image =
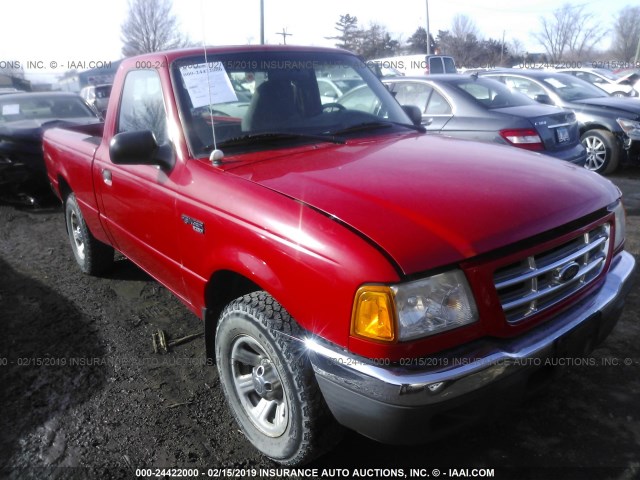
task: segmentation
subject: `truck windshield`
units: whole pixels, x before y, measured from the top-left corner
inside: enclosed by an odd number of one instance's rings
[[[381,121],[393,128],[413,128],[411,121],[393,97],[363,62],[353,55],[337,52],[311,51],[246,51],[232,54],[207,53],[207,62],[203,56],[183,58],[173,62],[171,73],[186,135],[192,153],[196,156],[208,155],[215,144],[219,148],[228,149],[235,153],[297,142],[325,140],[335,141],[337,132],[344,136],[375,135],[390,130],[378,128]],[[254,138],[269,138],[273,141],[260,144]],[[361,102],[354,101],[353,91],[360,92]]]

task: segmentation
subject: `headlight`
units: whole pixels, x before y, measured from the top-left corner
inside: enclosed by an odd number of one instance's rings
[[[640,131],[640,122],[622,118],[617,118],[619,119],[615,119],[625,133],[629,134],[631,131],[636,130]]]
[[[476,322],[478,318],[477,309],[469,285],[461,270],[455,270],[411,282],[389,286],[365,286],[358,290],[352,320],[352,334],[380,341],[407,341],[439,333]]]
[[[625,239],[626,233],[626,217],[624,207],[621,200],[614,205],[613,209],[615,216],[615,237],[614,250],[618,249],[623,243]]]

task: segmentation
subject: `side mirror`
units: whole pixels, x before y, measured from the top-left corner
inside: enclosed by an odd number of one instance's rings
[[[159,146],[154,135],[150,130],[139,131],[121,132],[113,137],[110,142],[109,151],[110,159],[114,164],[125,165],[155,165],[170,171],[175,163],[175,158],[173,150],[170,144]]]
[[[422,122],[422,114],[420,110],[417,106],[411,105],[402,105],[402,108],[409,117],[414,125],[421,126]]]
[[[536,102],[548,105],[554,105],[554,103],[550,96],[546,94],[538,94],[540,95],[535,95],[534,99]]]

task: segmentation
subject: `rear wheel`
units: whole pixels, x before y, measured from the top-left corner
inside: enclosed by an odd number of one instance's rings
[[[589,130],[582,135],[581,140],[587,151],[587,159],[585,165],[586,169],[602,174],[608,174],[614,172],[617,168],[619,164],[620,152],[614,136],[611,132],[604,130]]]
[[[110,269],[113,263],[114,257],[114,251],[112,247],[99,241],[92,235],[87,226],[78,205],[75,194],[71,193],[65,200],[65,216],[67,229],[72,250],[77,263],[83,272],[92,275],[98,275],[103,273]]]
[[[222,387],[233,415],[247,438],[259,451],[277,462],[287,465],[300,465],[308,462],[323,452],[339,440],[340,430],[324,402],[300,339],[302,331],[291,317],[271,296],[264,292],[256,292],[237,299],[227,306],[220,317],[215,340],[216,360]]]

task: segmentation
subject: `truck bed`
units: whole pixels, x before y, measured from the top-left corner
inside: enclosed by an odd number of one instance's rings
[[[89,228],[97,238],[105,242],[109,241],[100,223],[93,181],[93,170],[92,165],[95,153],[101,143],[104,126],[102,123],[83,125],[72,125],[53,128],[44,132],[43,141],[44,156],[50,183],[55,194],[63,201],[67,192],[72,191],[76,196],[80,209]]]

